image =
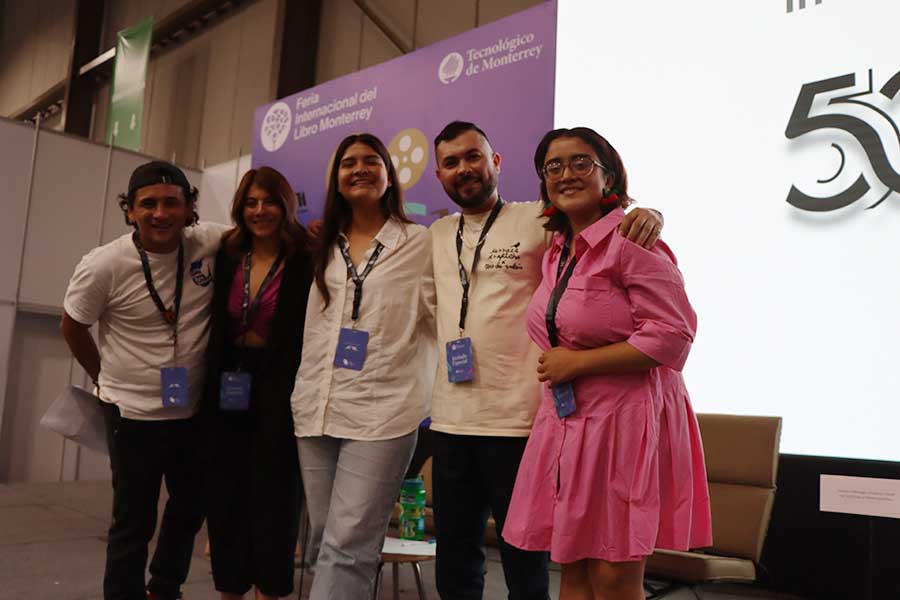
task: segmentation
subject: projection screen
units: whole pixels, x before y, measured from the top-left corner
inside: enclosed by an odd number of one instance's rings
[[[605,135],[622,154],[630,179],[631,193],[641,205],[659,208],[665,217],[664,237],[678,257],[701,325],[684,374],[697,411],[783,415],[782,453],[900,461],[900,354],[895,343],[900,334],[900,58],[897,48],[900,3],[890,0],[712,0],[623,2],[618,0],[561,0],[559,7],[555,124],[559,127],[589,125]]]

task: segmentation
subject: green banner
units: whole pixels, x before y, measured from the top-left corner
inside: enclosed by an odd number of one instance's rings
[[[118,32],[117,37],[114,69],[109,108],[106,141],[117,146],[137,151],[141,145],[141,133],[146,75],[152,37],[153,23],[152,17],[148,17],[135,25]]]

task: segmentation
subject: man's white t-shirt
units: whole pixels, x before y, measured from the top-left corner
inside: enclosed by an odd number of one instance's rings
[[[451,434],[491,436],[528,436],[541,398],[541,388],[536,371],[540,352],[530,339],[526,330],[526,312],[534,291],[541,281],[541,262],[550,235],[543,229],[542,202],[505,203],[487,235],[470,285],[468,309],[464,335],[471,338],[474,362],[474,380],[466,383],[449,383],[447,374],[446,343],[459,337],[459,323],[462,292],[458,269],[456,238],[460,216],[456,214],[441,218],[431,226],[436,297],[436,311],[439,357],[432,399],[432,429]],[[461,258],[467,272],[471,272],[474,250],[490,211],[465,217]]]
[[[188,368],[190,406],[185,408],[162,407],[160,368],[175,366],[172,326],[166,323],[148,292],[139,254],[129,233],[91,251],[78,264],[68,286],[64,302],[65,312],[77,322],[88,325],[98,322],[100,365],[99,383],[101,400],[118,405],[124,418],[143,420],[183,419],[194,415],[198,406],[204,378],[204,355],[208,337],[214,263],[221,236],[227,226],[205,223],[184,229],[185,279],[178,323],[177,366]],[[154,284],[164,305],[170,307],[174,302],[178,250],[164,254],[147,253]]]

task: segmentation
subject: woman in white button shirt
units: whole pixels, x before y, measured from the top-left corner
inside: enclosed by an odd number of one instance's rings
[[[315,577],[310,596],[311,600],[361,598],[371,597],[385,531],[416,441],[417,426],[428,413],[426,394],[428,375],[434,372],[432,327],[421,297],[430,291],[430,244],[427,229],[408,220],[403,211],[401,187],[388,153],[381,141],[368,133],[346,137],[337,148],[331,169],[314,281],[307,308],[302,359],[292,398],[293,419],[312,532],[309,548],[315,555]]]

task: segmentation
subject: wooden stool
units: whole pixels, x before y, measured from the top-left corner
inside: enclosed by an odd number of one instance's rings
[[[392,567],[393,583],[393,600],[399,600],[399,568],[400,564],[410,564],[412,567],[419,596],[419,600],[427,600],[422,580],[419,563],[435,560],[435,556],[431,555],[420,555],[398,554],[382,553],[377,572],[375,581],[374,600],[379,600],[380,596],[383,572],[383,568],[386,563],[390,563]]]

